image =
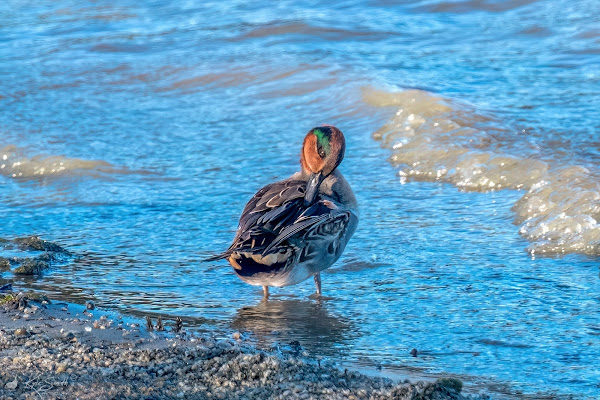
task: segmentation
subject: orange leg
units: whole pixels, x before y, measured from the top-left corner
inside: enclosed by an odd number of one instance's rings
[[[314,276],[314,279],[316,287],[316,294],[320,296],[321,294],[321,282],[320,273],[316,273]]]

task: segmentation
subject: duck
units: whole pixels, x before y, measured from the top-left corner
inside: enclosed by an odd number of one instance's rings
[[[301,151],[300,171],[286,179],[269,184],[260,189],[247,203],[240,217],[237,232],[230,247],[225,251],[206,260],[211,261],[226,259],[241,280],[251,285],[262,286],[264,299],[269,298],[269,287],[283,287],[297,284],[313,276],[316,288],[316,296],[322,296],[320,273],[334,264],[340,257],[358,225],[359,213],[356,198],[350,186],[338,169],[345,155],[345,138],[340,129],[330,125],[323,125],[311,129],[304,138]]]

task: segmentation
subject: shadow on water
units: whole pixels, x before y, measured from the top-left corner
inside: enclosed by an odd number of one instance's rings
[[[230,324],[232,328],[244,332],[251,332],[262,346],[271,342],[290,343],[298,340],[303,348],[311,353],[318,352],[326,356],[339,355],[345,345],[355,339],[359,332],[349,320],[334,315],[329,312],[326,302],[294,299],[271,299],[267,301],[262,301],[254,306],[248,306],[240,308]]]

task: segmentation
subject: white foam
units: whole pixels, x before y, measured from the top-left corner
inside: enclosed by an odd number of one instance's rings
[[[441,181],[451,183],[463,190],[474,191],[486,191],[506,189],[522,189],[528,191],[514,206],[520,235],[532,242],[528,249],[532,254],[547,253],[583,253],[593,255],[600,255],[600,227],[597,222],[600,217],[600,184],[598,178],[585,168],[571,165],[551,165],[544,161],[507,152],[500,141],[494,139],[485,128],[495,129],[493,120],[478,113],[471,107],[454,102],[421,90],[410,90],[394,93],[365,89],[362,96],[368,104],[379,107],[397,107],[396,113],[384,126],[374,133],[374,137],[392,150],[391,162],[398,167],[401,180]]]
[[[29,158],[24,156],[22,150],[13,145],[10,145],[0,149],[0,175],[16,179],[28,179],[41,178],[49,176],[55,176],[96,171],[97,172],[108,172],[114,169],[112,165],[104,161],[93,161],[74,158],[69,158],[62,156],[44,156],[40,155]]]

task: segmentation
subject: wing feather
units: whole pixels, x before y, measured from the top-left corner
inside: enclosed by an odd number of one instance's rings
[[[320,200],[307,207],[304,203],[304,195],[306,187],[306,182],[302,180],[287,180],[268,185],[259,190],[247,203],[240,218],[238,231],[232,245],[224,252],[207,260],[215,260],[228,257],[235,252],[241,252],[255,254],[263,257],[275,252],[275,248],[282,245],[287,249],[295,243],[299,243],[296,238],[301,239],[317,234],[334,234],[342,232],[349,217],[348,212],[344,212],[339,209],[329,200]]]
[[[343,231],[345,224],[335,224],[335,222],[346,222],[349,218],[349,213],[345,212],[340,212],[336,206],[331,207],[332,203],[327,200],[321,200],[306,208],[294,222],[282,228],[275,239],[263,250],[262,255],[267,255],[275,247],[294,236],[301,233],[305,235],[310,232],[319,234],[319,228],[324,227],[331,228],[327,230]],[[329,234],[338,232],[326,232]]]

